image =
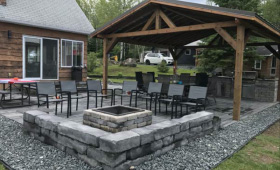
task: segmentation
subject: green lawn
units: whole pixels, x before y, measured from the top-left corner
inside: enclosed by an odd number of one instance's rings
[[[280,145],[280,122],[278,122],[262,134],[258,136],[249,143],[241,150],[235,154],[229,159],[216,168],[216,170],[276,170],[276,169],[280,170],[280,153],[279,149]]]
[[[6,170],[4,166],[0,163],[0,170]]]
[[[140,72],[138,71],[147,72],[155,72],[156,76],[159,74],[168,74],[172,75],[173,74],[173,70],[174,69],[170,68],[168,73],[159,73],[156,66],[152,65],[149,66],[145,65],[137,65],[137,67],[122,67],[118,65],[110,65],[108,69],[108,75],[111,76],[117,76],[120,74],[122,74],[122,76],[128,76],[133,77],[135,76],[135,72]],[[97,68],[96,68],[93,73],[89,73],[89,75],[102,75],[102,66],[101,66]],[[182,69],[178,69],[178,74],[185,73],[189,73],[193,74],[197,71],[195,70],[190,70]]]

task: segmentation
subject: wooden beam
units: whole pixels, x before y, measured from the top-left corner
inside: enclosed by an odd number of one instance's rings
[[[236,49],[235,68],[234,90],[233,116],[233,120],[235,120],[239,121],[240,119],[241,100],[242,90],[242,81],[243,65],[244,49],[245,43],[244,45],[245,35],[245,27],[242,25],[238,25],[237,28],[237,38],[236,42],[237,44]]]
[[[189,16],[184,13],[171,9],[172,8],[162,7],[165,9],[174,13],[178,15],[180,15],[186,18],[190,19],[199,23],[204,23],[206,22],[197,19]]]
[[[117,38],[113,38],[107,46],[106,53],[108,54],[115,46],[118,42],[118,39]]]
[[[279,59],[280,59],[280,53],[278,52],[273,48],[269,45],[265,45],[266,48],[274,55]]]
[[[176,26],[173,22],[172,20],[171,22],[171,20],[164,12],[160,10],[159,13],[160,16],[164,21],[170,28],[175,28]]]
[[[278,78],[278,96],[277,101],[279,101],[280,103],[280,60],[278,60],[278,67],[279,71]],[[280,43],[278,46],[278,52],[280,55]]]
[[[234,21],[228,21],[224,22],[220,22],[203,24],[201,24],[188,26],[184,26],[173,28],[168,28],[156,30],[151,30],[132,32],[124,33],[120,33],[104,35],[100,35],[97,37],[104,38],[115,38],[128,37],[141,36],[154,35],[161,34],[165,34],[181,32],[193,31],[202,30],[213,29],[217,27],[235,27],[236,25]]]
[[[107,54],[108,55],[107,51],[109,50],[107,50],[108,44],[108,40],[109,39],[105,38],[103,40],[103,87],[104,89],[108,89],[108,58]]]
[[[156,16],[156,12],[154,12],[150,18],[149,18],[147,22],[142,29],[142,31],[145,31],[150,27]]]
[[[159,11],[161,10],[157,9],[156,8],[156,12],[155,23],[155,29],[157,30],[161,29],[161,20]]]
[[[280,36],[273,36],[264,32],[263,30],[258,27],[255,26],[243,20],[238,19],[238,22],[245,26],[246,28],[250,28],[252,31],[253,32],[257,34],[262,37],[268,38],[276,42],[280,43]]]
[[[224,45],[211,45],[195,46],[186,46],[180,48],[191,49],[195,49],[210,48],[221,48],[228,47],[230,46],[226,44]],[[250,46],[256,47],[258,46],[273,45],[277,45],[280,43],[272,42],[265,42],[261,43],[248,43],[245,45],[249,47]]]
[[[218,34],[222,37],[223,37],[224,40],[236,50],[236,48],[237,44],[235,40],[227,31],[220,27],[216,27],[218,28],[214,28]]]

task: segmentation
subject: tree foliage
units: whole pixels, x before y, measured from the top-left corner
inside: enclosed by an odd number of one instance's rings
[[[231,73],[234,69],[235,64],[235,51],[234,49],[230,47],[225,47],[227,48],[217,49],[204,49],[201,53],[201,54],[197,56],[199,60],[199,63],[198,70],[202,72],[212,72],[217,68],[221,68],[225,71],[230,71]],[[243,1],[237,0],[209,0],[214,3],[221,7],[231,8],[235,9],[259,12],[261,8],[261,0],[241,0]],[[246,65],[254,62],[254,60],[258,59],[262,59],[256,52],[256,48],[254,47],[247,47],[244,51],[244,63],[245,67]],[[201,45],[208,45],[209,43],[216,35],[215,35],[210,36],[210,37],[203,39]],[[234,38],[236,33],[236,32],[230,32],[230,33]],[[256,38],[251,38],[250,37],[251,41],[255,39]]]
[[[262,13],[263,17],[272,23],[279,28],[280,28],[280,0],[267,0],[263,2],[262,6],[261,10],[262,8]]]

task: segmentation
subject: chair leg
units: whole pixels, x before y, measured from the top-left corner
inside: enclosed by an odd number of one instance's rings
[[[173,119],[173,103],[171,103],[171,119]]]
[[[78,99],[77,97],[76,104],[76,112],[78,109]]]
[[[61,101],[61,112],[62,114],[63,106],[63,101]]]
[[[87,109],[89,109],[89,94],[87,94]]]
[[[101,98],[101,109],[103,106],[103,95]]]
[[[188,105],[186,105],[186,115],[190,114],[188,112]]]
[[[166,101],[166,114],[168,114],[168,103]]]
[[[121,105],[123,105],[123,96],[121,94]]]
[[[157,98],[155,101],[155,116],[157,113]],[[151,102],[151,104],[152,104],[152,103]]]
[[[57,115],[57,108],[58,102],[56,102],[56,103],[55,115]]]
[[[177,102],[175,105],[175,118],[179,117],[177,115],[178,108],[177,110]]]
[[[113,94],[111,97],[111,107],[113,104]]]
[[[129,105],[131,108],[132,104],[132,93],[130,96],[130,101]]]
[[[148,110],[148,106],[147,101],[149,99],[146,99],[146,110]]]
[[[183,115],[183,108],[181,104],[180,106],[181,110],[180,117],[184,116]]]
[[[159,100],[159,113],[161,113],[161,102]]]
[[[152,110],[152,98],[150,98],[150,110]]]

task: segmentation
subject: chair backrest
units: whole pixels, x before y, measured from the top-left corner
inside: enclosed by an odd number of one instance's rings
[[[147,72],[147,74],[152,74],[153,80],[154,83],[155,81],[155,72]]]
[[[77,93],[77,91],[76,82],[74,81],[60,81],[60,83],[61,91],[65,91],[73,93]]]
[[[208,79],[209,75],[208,77],[207,73],[197,73],[196,76],[196,86],[200,86],[207,87],[208,85]]]
[[[96,90],[98,92],[102,92],[102,88],[101,81],[99,80],[87,80],[87,89],[90,90]]]
[[[137,83],[138,88],[142,88],[143,86],[143,81],[142,72],[135,72],[135,76]]]
[[[54,96],[56,95],[56,90],[54,82],[37,82],[37,94],[39,95],[43,95],[41,94],[45,95]]]
[[[143,80],[144,90],[147,90],[149,86],[149,83],[152,82],[153,82],[153,75],[149,73],[143,73],[142,76],[143,76]]]
[[[190,76],[192,76],[188,73],[181,73],[180,78],[180,82],[181,80],[183,84],[190,83]]]
[[[162,93],[168,94],[166,93],[168,93],[169,85],[171,80],[171,76],[169,75],[158,75],[158,82],[161,83],[162,83]]]
[[[205,99],[207,94],[207,87],[195,86],[191,86],[189,91],[188,98],[189,99],[197,99],[202,98],[200,99]]]
[[[135,90],[137,90],[137,82],[135,81],[124,81],[123,84],[122,90],[125,92]]]
[[[174,84],[170,84],[169,87],[168,92],[168,96],[172,96],[176,95],[179,96],[183,96],[184,90],[185,85],[184,87],[184,85]]]
[[[151,82],[149,83],[148,92],[149,94],[154,93],[161,93],[162,87],[162,83]]]

